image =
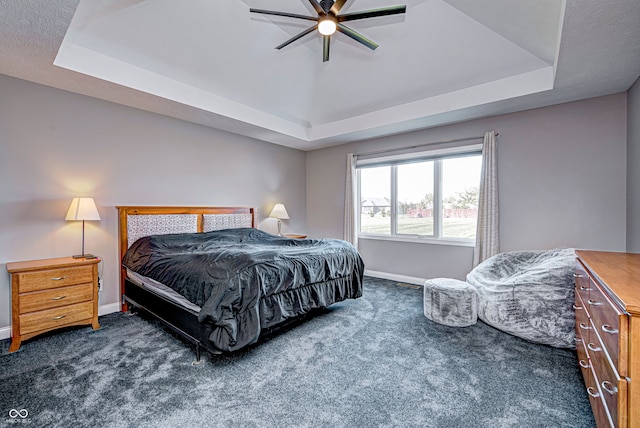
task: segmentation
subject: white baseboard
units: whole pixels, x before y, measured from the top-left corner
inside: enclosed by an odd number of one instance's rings
[[[103,305],[99,307],[98,312],[99,316],[121,311],[121,305],[117,303],[113,303],[111,304]],[[0,340],[7,339],[11,338],[11,325],[4,327],[0,327]]]
[[[386,279],[398,282],[419,285],[424,285],[426,279],[422,278],[408,276],[389,273],[384,272],[367,270],[365,268],[364,275],[373,277],[377,278]]]
[[[98,310],[98,315],[100,316],[112,313],[119,312],[121,309],[121,304],[117,303],[113,303],[100,306]]]

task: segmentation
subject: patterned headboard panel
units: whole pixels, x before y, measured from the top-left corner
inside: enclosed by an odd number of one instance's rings
[[[253,215],[249,213],[244,214],[203,214],[203,232],[206,232],[225,229],[238,228],[249,228],[253,226]]]
[[[152,235],[160,235],[176,233],[196,233],[198,230],[198,214],[168,214],[166,215],[128,215],[127,220],[128,248],[140,238]]]

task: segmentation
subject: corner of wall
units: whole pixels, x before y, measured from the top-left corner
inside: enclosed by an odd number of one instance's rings
[[[627,191],[626,248],[626,252],[640,253],[640,76],[629,89],[627,93]]]

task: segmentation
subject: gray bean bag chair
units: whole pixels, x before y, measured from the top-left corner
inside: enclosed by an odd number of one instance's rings
[[[546,251],[524,251],[501,253],[482,262],[467,275],[467,282],[474,286],[478,293],[478,318],[496,328],[532,342],[544,344],[560,348],[575,348],[575,334],[574,330],[575,316],[572,307],[574,300],[574,283],[575,257],[573,249],[555,249]]]

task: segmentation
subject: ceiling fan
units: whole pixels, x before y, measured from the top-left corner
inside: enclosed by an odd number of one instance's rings
[[[338,14],[348,0],[308,0],[317,13],[317,17],[312,17],[298,14],[276,11],[250,8],[250,12],[255,13],[280,16],[313,21],[316,21],[316,24],[275,47],[279,50],[310,33],[317,29],[319,33],[323,36],[323,62],[329,61],[329,51],[331,35],[338,31],[371,49],[375,50],[379,45],[343,24],[343,22],[376,17],[406,13],[406,5],[383,8],[351,13]]]

